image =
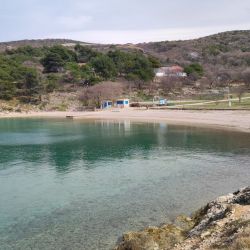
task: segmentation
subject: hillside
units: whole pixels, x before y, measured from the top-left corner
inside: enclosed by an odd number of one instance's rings
[[[56,45],[64,45],[69,47],[77,44],[86,45],[94,49],[104,52],[115,48],[128,51],[134,51],[138,50],[156,57],[159,58],[164,65],[170,65],[174,64],[183,65],[194,62],[198,62],[204,65],[208,68],[217,65],[235,69],[242,67],[250,67],[250,30],[245,31],[235,31],[225,32],[209,36],[191,40],[169,41],[152,42],[148,43],[111,45],[112,44],[93,44],[67,39],[49,39],[25,40],[6,42],[0,43],[0,51],[3,51],[9,48],[15,49],[23,46],[40,47],[46,46],[50,47]]]
[[[0,52],[2,52],[8,49],[16,49],[20,47],[29,46],[36,48],[46,46],[50,47],[56,45],[70,45],[72,44],[83,43],[78,41],[67,39],[35,39],[33,40],[24,40],[5,42],[1,42],[0,45]],[[84,43],[82,44],[86,44],[88,43]]]
[[[179,41],[168,41],[139,44],[137,46],[143,49],[147,53],[151,54],[159,58],[166,65],[176,64],[183,65],[195,62],[201,63],[207,70],[214,70],[215,67],[221,67],[226,69],[237,70],[247,67],[250,67],[250,31],[233,31],[231,32],[226,32],[193,40]]]
[[[81,105],[99,107],[102,99],[111,99],[115,96],[127,96],[134,102],[152,100],[156,95],[172,99],[180,98],[211,99],[223,99],[228,93],[228,86],[231,93],[240,97],[245,93],[249,92],[250,84],[250,31],[233,31],[218,34],[198,39],[182,41],[167,41],[137,44],[112,45],[92,44],[64,39],[26,40],[0,43],[0,99],[5,100],[12,100],[27,104],[31,103],[45,109],[55,98],[59,101],[58,96],[63,96],[63,105],[57,102],[58,109],[67,109]],[[154,69],[164,66],[171,67],[179,64],[178,68],[187,74],[187,77],[170,76],[154,81]],[[118,83],[114,85],[109,81]],[[72,105],[72,99],[76,100]],[[114,93],[109,90],[110,86]]]

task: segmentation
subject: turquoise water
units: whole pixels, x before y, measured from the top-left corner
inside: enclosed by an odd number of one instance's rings
[[[161,124],[144,124],[125,122],[116,123],[96,121],[86,122],[69,120],[23,119],[1,119],[0,124],[0,249],[100,249],[111,249],[124,231],[137,230],[150,225],[156,225],[173,220],[175,216],[182,213],[189,214],[217,196],[250,184],[250,135],[241,133]]]

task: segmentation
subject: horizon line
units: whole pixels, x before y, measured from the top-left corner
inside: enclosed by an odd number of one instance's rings
[[[26,38],[15,40],[0,41],[0,44],[9,43],[15,43],[27,41],[32,41],[59,40],[66,40],[71,41],[77,43],[93,44],[108,45],[118,45],[135,44],[133,45],[146,43],[163,42],[174,42],[187,41],[196,40],[204,38],[211,36],[214,36],[220,34],[234,32],[246,32],[250,31],[250,29],[230,29],[232,30],[228,30],[217,32],[215,32],[193,37],[180,39],[169,39],[161,40],[163,39],[149,41],[135,42],[131,42],[117,43],[113,42],[108,43],[104,42],[81,40],[76,39],[67,37],[67,36],[59,38],[59,37],[51,35],[51,36],[38,37],[30,38]]]

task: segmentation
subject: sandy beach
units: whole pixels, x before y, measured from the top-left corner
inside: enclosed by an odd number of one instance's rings
[[[113,120],[121,120],[119,121],[128,120],[142,122],[166,122],[170,124],[189,125],[196,126],[211,127],[225,129],[237,130],[239,131],[250,132],[250,111],[199,111],[177,110],[142,110],[130,108],[128,109],[117,109],[101,111],[89,112],[41,112],[19,113],[0,113],[0,118],[26,118],[30,117],[57,118],[66,118],[66,116],[71,116],[75,119],[90,119]]]

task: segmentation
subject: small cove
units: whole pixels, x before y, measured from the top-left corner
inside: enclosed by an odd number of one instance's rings
[[[0,119],[0,249],[104,249],[111,249],[124,231],[137,230],[150,225],[156,225],[170,221],[176,216],[183,213],[189,214],[213,198],[250,184],[250,134],[245,133],[172,125],[164,123],[148,123],[96,121],[79,121],[60,119]]]

